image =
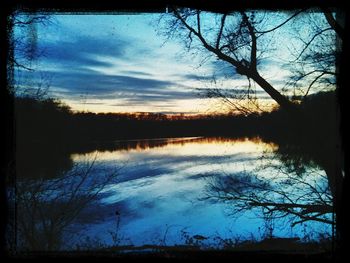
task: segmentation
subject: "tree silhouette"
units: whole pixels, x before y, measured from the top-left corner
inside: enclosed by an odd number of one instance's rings
[[[120,168],[110,169],[105,168],[96,165],[96,157],[92,160],[87,160],[75,164],[71,170],[62,174],[58,177],[50,179],[34,179],[23,177],[17,179],[15,188],[10,190],[9,200],[12,205],[13,212],[9,222],[12,229],[9,233],[9,239],[13,238],[12,244],[14,251],[23,251],[27,250],[34,251],[56,250],[61,249],[65,242],[67,241],[64,236],[66,227],[69,226],[84,208],[94,202],[99,193],[110,183],[113,183],[116,179]]]
[[[309,166],[308,169],[293,168],[280,164],[268,163],[259,168],[267,173],[250,173],[246,172],[234,174],[226,174],[208,179],[207,192],[207,198],[226,203],[230,206],[233,215],[249,210],[253,210],[260,209],[263,218],[267,218],[271,220],[284,218],[288,219],[292,227],[308,221],[315,221],[327,224],[334,225],[336,221],[331,217],[334,212],[333,201],[333,197],[329,185],[327,175],[321,171],[316,167]]]
[[[22,71],[33,72],[35,71],[35,65],[33,62],[39,57],[43,55],[43,50],[38,49],[37,29],[38,25],[47,26],[52,23],[52,16],[49,14],[44,12],[36,13],[32,13],[20,11],[14,11],[9,15],[7,20],[8,34],[7,68],[8,72],[8,78],[7,80],[9,84],[7,88],[9,93],[15,96],[25,96],[34,98],[39,100],[47,98],[48,90],[50,86],[50,77],[42,73],[41,73],[39,82],[34,83],[30,83],[26,85],[20,85],[19,80]]]
[[[196,38],[205,49],[214,55],[218,59],[230,64],[237,73],[254,81],[275,101],[282,107],[289,110],[294,108],[293,103],[285,96],[280,93],[275,87],[259,74],[258,67],[261,58],[267,47],[261,47],[260,41],[264,35],[276,30],[301,12],[297,12],[286,21],[276,27],[266,30],[257,29],[262,22],[262,19],[256,16],[255,12],[234,12],[218,15],[220,19],[211,20],[208,24],[207,13],[197,9],[181,8],[171,7],[172,19],[169,23],[169,37],[173,36],[177,30],[189,50],[193,45],[193,38]],[[247,92],[252,88],[249,80],[249,85]]]
[[[295,24],[293,38],[298,39],[300,46],[292,52],[293,59],[290,64],[292,76],[286,86],[290,86],[297,90],[300,97],[299,100],[303,100],[309,95],[311,90],[321,91],[325,89],[334,88],[337,83],[338,72],[344,34],[342,12],[338,9],[336,14],[341,18],[335,19],[330,9],[322,8],[317,13],[312,10],[305,12],[301,20]],[[307,36],[300,36],[300,22],[308,25],[310,32]],[[318,15],[319,19],[315,19]]]
[[[274,39],[274,34],[288,25],[288,30],[294,24],[299,25],[296,30],[310,32],[309,36],[301,35],[293,36],[293,41],[300,40],[298,47],[292,53],[296,58],[290,63],[281,63],[281,67],[288,67],[293,74],[290,80],[286,77],[285,89],[300,87],[305,98],[311,89],[318,82],[328,87],[335,84],[335,61],[341,49],[336,47],[335,36],[336,32],[341,38],[343,34],[343,27],[334,18],[332,12],[325,8],[319,11],[304,9],[296,10],[279,23],[273,21],[277,13],[262,11],[240,11],[217,14],[210,13],[197,9],[170,7],[170,19],[168,20],[166,33],[169,38],[177,38],[183,41],[188,50],[203,50],[207,51],[199,54],[204,57],[203,62],[208,58],[205,54],[213,55],[217,60],[225,62],[232,67],[232,74],[236,73],[246,77],[249,82],[243,94],[225,92],[225,89],[208,88],[207,96],[222,98],[225,103],[244,114],[250,113],[252,108],[260,110],[253,92],[251,80],[260,86],[279,106],[288,110],[295,109],[295,104],[285,95],[278,91],[271,80],[263,77],[260,73],[260,65],[263,59],[271,55],[274,48],[280,49],[285,48],[280,45],[271,46],[270,41]],[[244,106],[243,101],[251,101],[250,106]],[[286,38],[290,36],[284,32]]]
[[[12,63],[14,67],[20,68],[26,70],[34,70],[31,66],[31,62],[36,57],[40,55],[37,49],[37,38],[36,27],[40,24],[44,25],[48,25],[51,21],[50,15],[44,13],[38,14],[27,13],[16,11],[11,14],[8,19],[8,28],[11,30],[9,40],[10,41],[8,53],[9,55],[8,59],[10,64]]]

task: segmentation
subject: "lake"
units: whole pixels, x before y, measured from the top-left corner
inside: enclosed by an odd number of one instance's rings
[[[300,242],[308,242],[332,235],[332,214],[328,212],[310,211],[322,205],[332,206],[327,177],[324,171],[315,164],[309,163],[295,169],[283,157],[278,155],[279,146],[270,142],[265,142],[259,138],[219,138],[190,137],[186,138],[173,138],[108,142],[108,150],[101,149],[84,153],[72,153],[70,156],[73,166],[58,177],[41,181],[41,197],[37,199],[45,204],[46,216],[56,213],[56,219],[64,213],[78,211],[68,220],[66,216],[58,229],[61,242],[59,249],[68,250],[130,245],[136,246],[149,245],[163,246],[186,245],[195,245],[205,248],[223,248],[232,242],[257,241],[272,237],[287,238],[299,238]],[[62,203],[75,202],[74,197],[78,201],[67,210]],[[87,193],[95,193],[84,200],[81,196]],[[26,210],[24,205],[22,210],[17,212],[24,215]],[[38,231],[46,228],[44,223]],[[41,220],[38,215],[35,220]],[[75,187],[80,189],[75,192]]]

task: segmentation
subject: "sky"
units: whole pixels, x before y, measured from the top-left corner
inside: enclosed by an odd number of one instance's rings
[[[59,99],[76,111],[107,112],[144,112],[196,114],[201,113],[225,112],[231,109],[218,98],[208,98],[203,95],[207,89],[213,88],[243,90],[247,83],[246,79],[236,73],[232,67],[217,60],[212,56],[203,64],[206,53],[194,55],[186,51],[182,42],[168,39],[158,31],[164,24],[157,24],[160,14],[52,14],[49,23],[24,30],[15,30],[15,34],[34,40],[35,46],[38,56],[32,61],[33,71],[19,70],[16,74],[16,81],[20,87],[35,87],[39,85],[49,87],[49,95]],[[274,57],[266,57],[263,64],[262,75],[278,89],[282,90],[289,72],[280,66],[280,62],[288,60],[285,54],[285,50],[277,50]],[[270,106],[274,104],[260,87],[255,87],[256,93],[262,103]],[[277,35],[273,40],[283,46],[287,46],[287,40]],[[208,17],[207,22],[214,18]]]

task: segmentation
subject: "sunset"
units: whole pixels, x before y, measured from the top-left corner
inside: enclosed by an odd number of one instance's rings
[[[236,73],[232,65],[219,60],[202,50],[194,52],[185,48],[181,40],[168,38],[164,31],[167,21],[162,13],[141,14],[143,13],[102,15],[82,14],[76,15],[68,14],[53,14],[46,23],[37,25],[28,31],[15,27],[15,34],[28,40],[35,52],[31,66],[36,71],[27,71],[21,68],[16,74],[19,87],[18,92],[41,85],[47,85],[50,96],[60,99],[76,111],[107,112],[132,112],[179,113],[192,114],[235,111],[235,108],[218,98],[207,98],[205,90],[216,89],[235,94],[242,94],[247,88],[249,83],[246,77]],[[291,49],[303,43],[292,35],[307,35],[307,25],[301,24],[305,15],[301,14],[298,21],[287,25],[276,34],[273,34],[273,40],[268,42],[274,45],[268,48],[269,54],[261,56],[259,68],[263,77],[269,80],[274,87],[288,96],[303,96],[302,92],[287,83],[292,71],[288,63],[294,59]],[[262,108],[268,110],[277,105],[259,86],[252,82],[251,94],[257,97]],[[288,17],[288,13],[269,13],[274,18],[273,25],[270,19],[266,21],[266,28],[277,25]],[[209,23],[218,20],[218,14],[205,13],[203,23]],[[321,13],[313,14],[313,18],[326,23]],[[335,46],[335,38],[328,38],[329,44]],[[309,94],[319,90],[316,84]],[[257,14],[257,16],[265,16],[265,11]],[[244,98],[242,103],[247,103],[248,99]],[[326,87],[333,90],[335,85]],[[298,22],[298,30],[294,29]],[[22,53],[16,55],[21,58]]]
[[[6,193],[9,210],[6,239],[11,256],[35,255],[133,257],[197,258],[212,252],[215,256],[236,259],[241,252],[249,257],[274,254],[297,255],[303,258],[332,257],[342,249],[344,215],[342,211],[345,168],[340,127],[342,117],[338,100],[344,87],[340,79],[344,73],[341,59],[345,34],[345,12],[338,8],[327,6],[288,9],[189,7],[169,5],[162,9],[147,11],[109,9],[105,11],[70,9],[27,9],[16,6],[7,13],[7,82],[8,114],[9,154],[6,172]]]

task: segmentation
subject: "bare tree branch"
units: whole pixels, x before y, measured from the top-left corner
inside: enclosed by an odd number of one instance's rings
[[[296,107],[288,98],[284,96],[270,84],[267,80],[260,76],[257,70],[257,38],[255,34],[255,29],[245,13],[241,12],[241,21],[238,25],[235,32],[233,28],[227,35],[223,36],[226,16],[223,16],[218,30],[219,32],[214,42],[214,46],[210,44],[209,40],[203,35],[203,31],[198,23],[200,23],[200,14],[198,10],[195,14],[184,10],[182,15],[177,8],[172,7],[174,17],[179,21],[183,27],[179,27],[179,29],[184,28],[196,36],[205,49],[214,54],[219,59],[229,63],[235,68],[237,73],[252,79],[262,88],[266,91],[266,93],[282,107],[286,108],[288,110],[292,110]],[[246,51],[250,50],[250,61],[247,61],[242,54],[239,57],[238,46],[241,46]],[[197,26],[191,26],[187,19],[187,17],[197,15]],[[220,43],[223,38],[228,42],[220,47]],[[227,48],[228,52],[224,53]]]
[[[297,12],[291,16],[290,17],[280,24],[270,29],[262,31],[256,31],[257,34],[264,34],[269,33],[276,30],[277,29],[281,27],[297,16],[301,13],[305,11],[307,9],[301,9],[301,10]]]
[[[323,72],[320,74],[315,78],[313,80],[308,87],[308,90],[307,88],[306,92],[304,96],[304,100],[306,98],[311,88],[319,78],[320,78],[326,74],[328,73],[325,72]]]
[[[243,19],[248,28],[251,39],[251,46],[250,65],[250,69],[252,70],[256,70],[257,62],[257,41],[254,29],[247,16],[244,12],[241,12]]]
[[[201,34],[200,17],[200,12],[198,9],[196,13],[197,19],[197,26],[198,34]]]
[[[323,33],[332,29],[333,28],[328,28],[324,29],[314,34],[312,38],[307,42],[304,42],[305,46],[304,47],[301,51],[297,57],[294,61],[294,62],[299,60],[305,51],[315,39],[315,38],[319,36]]]
[[[205,48],[217,55],[220,58],[230,63],[236,67],[239,68],[243,68],[241,64],[237,61],[226,55],[221,52],[220,52],[210,45],[207,42],[202,35],[189,25],[181,15],[176,8],[174,8],[172,9],[175,15],[182,23],[185,27],[195,35],[197,36],[200,41],[201,41]]]
[[[216,49],[222,50],[221,49],[223,48],[219,48],[220,46],[220,41],[222,36],[224,25],[225,27],[225,22],[227,14],[224,14],[221,18],[221,24],[219,32],[217,38],[216,45]]]
[[[50,180],[38,180],[22,179],[17,182],[16,202],[18,211],[16,220],[19,240],[18,249],[25,248],[29,248],[33,250],[51,250],[60,248],[63,243],[62,235],[64,230],[81,212],[88,205],[95,200],[98,194],[110,183],[112,183],[118,174],[119,168],[113,171],[102,174],[97,177],[94,170],[95,166],[95,161],[80,165],[75,165],[72,170],[62,175],[58,178]]]

